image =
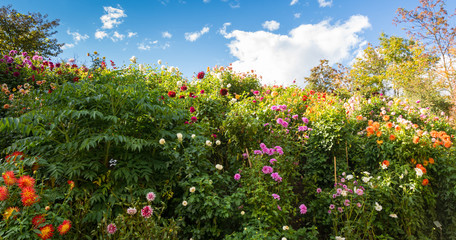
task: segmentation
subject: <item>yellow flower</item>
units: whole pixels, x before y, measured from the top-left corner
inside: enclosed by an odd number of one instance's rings
[[[383,140],[377,140],[377,142],[380,146],[383,142]]]

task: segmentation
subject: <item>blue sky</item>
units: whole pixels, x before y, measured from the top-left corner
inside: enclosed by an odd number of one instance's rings
[[[169,65],[178,67],[188,79],[196,73],[214,65],[226,66],[232,63],[235,70],[242,71],[254,69],[263,77],[263,82],[269,84],[290,84],[295,78],[297,83],[301,83],[312,67],[317,65],[322,58],[329,59],[332,64],[338,62],[348,65],[367,43],[377,44],[381,32],[391,35],[406,36],[401,26],[394,26],[392,22],[398,8],[413,9],[419,4],[419,0],[244,0],[104,0],[61,0],[57,1],[17,0],[1,0],[2,5],[12,4],[13,8],[21,12],[38,12],[49,15],[49,19],[60,19],[60,25],[55,36],[61,43],[65,43],[64,52],[58,57],[65,60],[73,57],[80,63],[91,63],[86,53],[96,51],[119,66],[131,64],[128,59],[135,55],[139,63],[154,65],[160,59]],[[456,3],[448,3],[448,9],[455,9]]]

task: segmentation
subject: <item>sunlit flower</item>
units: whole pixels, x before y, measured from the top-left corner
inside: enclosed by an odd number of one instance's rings
[[[215,168],[219,170],[222,170],[223,168],[223,166],[219,164],[216,164]]]
[[[187,201],[183,201],[182,204],[184,207],[188,205],[188,202]]]
[[[272,194],[272,197],[275,199],[280,200],[280,196],[277,194]]]
[[[336,235],[335,240],[345,240],[345,238],[343,237],[337,236]]]
[[[38,215],[32,218],[32,226],[35,228],[37,228],[40,224],[45,223],[46,219],[45,219],[44,215]]]
[[[422,184],[424,186],[428,185],[429,184],[429,180],[427,179],[423,179]]]
[[[0,201],[4,201],[4,200],[8,199],[9,194],[8,189],[6,186],[0,186]]]
[[[19,188],[30,187],[34,187],[35,183],[35,179],[27,175],[25,175],[21,177],[18,180],[18,184]]]
[[[132,63],[136,63],[137,58],[134,56],[133,56],[129,59]]]
[[[196,190],[196,188],[195,187],[191,187],[189,190],[190,193],[194,193]]]
[[[237,181],[239,181],[241,177],[242,176],[238,173],[237,173],[234,175],[234,179]]]
[[[60,235],[65,235],[71,228],[71,222],[68,220],[64,220],[62,224],[58,226],[58,231]]]
[[[205,75],[206,74],[202,71],[198,73],[197,76],[198,79],[203,79]]]
[[[277,172],[273,173],[272,172],[271,177],[277,182],[282,182],[282,178],[280,176]]]
[[[212,142],[210,140],[206,140],[206,143],[205,144],[210,147],[211,145],[212,147]]]
[[[301,215],[302,214],[306,214],[307,212],[307,207],[303,204],[302,203],[299,207]]]
[[[183,138],[183,137],[182,133],[177,133],[176,135],[178,139],[179,142],[182,142]]]
[[[243,211],[242,210],[240,214],[243,215],[246,213]]]
[[[149,201],[150,202],[155,200],[156,196],[154,192],[150,192],[146,194],[146,198],[148,202]]]
[[[393,218],[398,218],[397,214],[393,213],[392,212],[389,216]]]
[[[262,168],[262,172],[265,174],[271,174],[273,172],[273,168],[270,166],[265,166]]]
[[[381,211],[382,210],[382,206],[379,204],[377,203],[379,202],[375,202],[375,210],[377,211]]]
[[[159,140],[159,143],[162,145],[164,145],[166,141],[165,142],[165,138],[164,140],[163,138]]]
[[[49,239],[53,236],[54,228],[51,224],[49,224],[45,226],[40,228],[40,233],[37,235],[43,240]]]
[[[136,208],[132,207],[131,207],[127,209],[127,214],[131,215],[135,215],[137,212]]]
[[[151,206],[149,205],[147,206],[146,206],[141,210],[141,214],[144,218],[148,218],[152,216],[153,212],[153,210]]]
[[[290,229],[289,228],[288,226],[283,226],[283,230],[285,231]]]
[[[220,142],[222,141],[218,140],[216,141],[216,145],[220,145],[222,143]]]
[[[7,186],[11,186],[15,184],[17,180],[15,177],[14,172],[12,171],[8,171],[4,173],[3,172],[2,176],[4,180],[4,182]]]
[[[117,230],[117,228],[115,224],[114,223],[110,223],[107,227],[107,230],[108,234],[114,234]]]
[[[423,174],[423,173],[422,169],[418,168],[415,168],[415,170],[417,177],[421,177]]]

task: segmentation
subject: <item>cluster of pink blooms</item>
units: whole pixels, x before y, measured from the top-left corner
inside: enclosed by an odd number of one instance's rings
[[[272,147],[274,148],[269,148],[263,143],[261,143],[260,146],[261,150],[254,150],[254,154],[259,155],[263,154],[274,155],[276,153],[280,155],[283,155],[283,151],[282,147],[278,146]]]
[[[353,177],[351,175],[349,179],[347,175],[347,180],[343,177],[341,177],[340,182],[334,185],[335,193],[331,195],[334,200],[340,196],[344,198],[342,198],[341,206],[343,203],[343,206],[348,207],[351,205],[351,200],[348,198],[351,198],[353,202],[354,201],[359,197],[363,196],[364,194],[365,188],[362,186],[358,186],[358,182],[356,180],[350,181]],[[336,209],[336,205],[334,204],[330,204],[329,207],[328,213],[332,213],[332,210]],[[340,206],[341,207],[337,207],[337,211],[341,213],[344,212],[344,207]],[[362,205],[359,201],[358,202],[354,205],[361,209]],[[348,184],[353,184],[353,189],[346,185]],[[317,193],[321,193],[321,188],[317,188]],[[345,176],[345,172],[341,175]]]
[[[289,124],[289,123],[281,118],[279,118],[276,120],[277,124],[283,125],[282,126],[285,128],[287,128]]]
[[[271,110],[276,111],[284,111],[288,108],[287,107],[286,105],[278,105],[274,106],[271,106]]]
[[[307,207],[303,204],[302,203],[299,207],[301,215],[302,214],[306,214],[307,212]]]

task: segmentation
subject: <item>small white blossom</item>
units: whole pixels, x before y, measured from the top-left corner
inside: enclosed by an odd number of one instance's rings
[[[243,215],[246,213],[243,211],[242,210],[240,214]]]
[[[183,201],[182,204],[184,207],[188,205],[188,202],[187,201]]]
[[[133,56],[129,59],[132,63],[136,63],[137,58],[134,56]]]
[[[223,166],[219,164],[216,164],[215,168],[219,170],[222,170],[223,168]]]
[[[362,177],[362,181],[366,183],[369,182],[372,177]]]
[[[161,65],[162,63],[162,61],[160,59],[157,61],[158,65]]]
[[[196,188],[194,187],[192,187],[188,190],[192,193],[196,191]]]
[[[366,175],[370,175],[370,173],[366,171],[363,171],[365,172],[361,172]]]
[[[392,212],[389,216],[393,218],[398,218],[397,214],[393,213]]]
[[[341,195],[343,196],[347,196],[347,191],[346,190],[342,190]]]
[[[220,145],[222,143],[220,142],[222,141],[218,140],[216,141],[216,145]]]
[[[288,226],[283,226],[283,230],[285,231],[290,229],[289,228]]]
[[[335,240],[345,240],[345,238],[343,237],[337,236],[336,235]]]
[[[177,81],[176,84],[179,88],[180,87],[182,86],[182,81]]]
[[[422,177],[423,173],[423,171],[419,168],[415,168],[416,174],[418,178],[421,177]]]
[[[227,88],[230,88],[231,86],[231,84],[229,84],[228,83]]]
[[[159,140],[159,143],[162,145],[164,145],[166,141],[165,142],[165,138],[164,140],[163,138]]]
[[[191,137],[193,139],[197,136],[194,134],[192,134]]]
[[[179,141],[182,142],[183,136],[181,133],[178,133],[176,134]]]
[[[402,174],[398,177],[401,179],[403,179],[404,175]]]
[[[351,175],[347,175],[346,178],[348,180],[349,180],[353,179],[353,175],[349,174]]]
[[[212,142],[208,140],[207,140],[205,144],[210,147],[211,145],[212,147]]]
[[[163,71],[167,68],[166,67],[165,65],[162,65],[160,69]]]
[[[379,202],[375,202],[375,210],[377,211],[381,211],[382,210],[382,206],[379,204],[377,203]]]

